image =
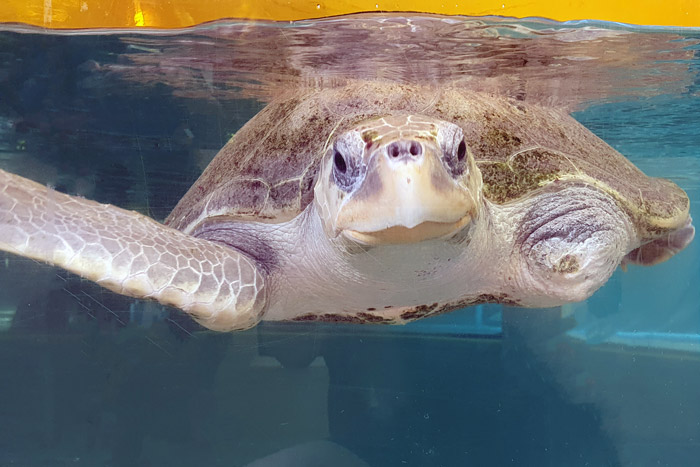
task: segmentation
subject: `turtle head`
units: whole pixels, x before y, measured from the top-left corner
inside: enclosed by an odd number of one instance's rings
[[[366,244],[390,244],[414,242],[453,235],[471,223],[480,209],[482,178],[460,127],[448,122],[424,116],[407,115],[377,118],[360,123],[350,130],[340,134],[327,145],[315,190],[315,201],[327,231],[332,236],[343,235],[347,238]]]

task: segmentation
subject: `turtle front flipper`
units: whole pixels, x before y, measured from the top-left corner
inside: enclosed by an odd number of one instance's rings
[[[517,229],[513,264],[517,265],[515,273],[507,273],[506,284],[515,282],[517,291],[513,295],[521,294],[519,302],[528,307],[550,307],[583,300],[589,297],[607,281],[630,250],[640,244],[632,218],[618,205],[615,199],[593,186],[575,182],[561,182],[556,186],[545,187],[536,196],[523,201],[524,214]]]
[[[118,293],[134,297],[154,299],[164,304],[181,308],[202,325],[212,330],[225,331],[249,328],[259,323],[265,303],[264,278],[252,260],[235,250],[213,242],[192,237],[163,225],[138,213],[60,193],[32,181],[0,170],[0,249],[62,267]]]

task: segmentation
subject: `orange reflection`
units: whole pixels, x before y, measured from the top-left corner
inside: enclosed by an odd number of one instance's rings
[[[696,0],[668,0],[662,3],[655,0],[636,0],[633,8],[624,0],[588,0],[584,2],[569,2],[557,0],[453,0],[449,2],[436,2],[432,0],[343,0],[330,1],[314,0],[252,0],[232,1],[210,0],[175,0],[166,2],[161,0],[1,0],[0,5],[0,22],[19,22],[48,28],[124,28],[135,27],[180,28],[224,18],[241,18],[275,20],[293,20],[331,16],[363,11],[407,11],[454,15],[496,15],[518,17],[538,16],[559,20],[594,19],[629,23],[668,26],[689,26],[700,27],[700,3]]]

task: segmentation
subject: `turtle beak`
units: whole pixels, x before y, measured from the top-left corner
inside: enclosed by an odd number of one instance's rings
[[[476,214],[477,206],[467,186],[451,176],[442,161],[442,151],[435,141],[421,139],[405,139],[391,142],[376,149],[369,159],[367,174],[362,184],[344,204],[338,213],[336,220],[336,231],[340,230],[349,238],[367,244],[409,243],[451,235],[465,227]]]

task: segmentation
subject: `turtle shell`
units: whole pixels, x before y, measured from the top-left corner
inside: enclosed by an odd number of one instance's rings
[[[165,222],[173,227],[190,233],[202,220],[219,216],[223,219],[275,223],[287,221],[302,212],[312,200],[314,183],[321,159],[334,134],[348,130],[361,121],[389,114],[421,114],[446,120],[461,126],[483,176],[483,196],[494,204],[511,203],[528,196],[534,196],[545,187],[556,189],[558,183],[584,183],[592,185],[611,195],[632,218],[642,240],[654,238],[682,226],[688,218],[689,200],[684,191],[668,180],[648,177],[623,156],[561,110],[498,96],[453,88],[425,87],[383,82],[360,82],[342,87],[291,93],[274,100],[232,137],[181,200]]]

